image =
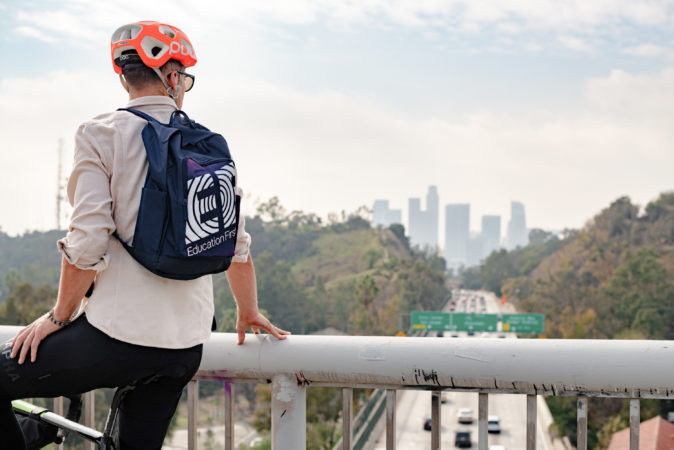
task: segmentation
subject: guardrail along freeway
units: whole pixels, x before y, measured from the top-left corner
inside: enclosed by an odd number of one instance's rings
[[[231,383],[257,381],[272,382],[272,444],[274,449],[305,449],[306,411],[306,390],[314,386],[343,387],[344,449],[352,448],[351,423],[352,388],[379,388],[387,391],[387,449],[395,449],[395,411],[396,391],[400,389],[432,390],[432,449],[438,448],[440,429],[440,393],[443,389],[479,392],[478,449],[486,449],[487,400],[489,393],[527,394],[527,450],[535,450],[536,428],[536,395],[570,395],[578,397],[578,449],[586,449],[588,397],[630,398],[631,449],[638,449],[639,398],[667,399],[674,397],[674,343],[669,341],[489,339],[473,338],[444,339],[417,337],[315,336],[291,335],[283,342],[266,335],[248,335],[244,345],[236,346],[237,334],[215,332],[204,347],[204,356],[197,377],[188,385],[189,423],[189,449],[196,449],[197,379],[219,379],[225,383],[226,412],[225,417],[226,449],[233,449],[233,406]],[[18,327],[0,327],[0,338],[7,339],[14,335]]]

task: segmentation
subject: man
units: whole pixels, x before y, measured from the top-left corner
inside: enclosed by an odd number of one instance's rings
[[[119,417],[119,438],[122,449],[160,449],[182,390],[199,366],[203,344],[210,335],[214,307],[211,276],[185,281],[159,277],[137,263],[113,234],[128,244],[132,242],[142,189],[148,168],[146,153],[140,133],[148,122],[126,111],[115,111],[97,117],[81,125],[77,132],[74,165],[68,185],[68,193],[73,212],[68,234],[57,243],[63,256],[58,298],[54,308],[18,333],[2,352],[0,375],[0,438],[3,448],[23,448],[22,436],[9,405],[12,399],[31,397],[49,397],[80,393],[102,387],[136,386],[124,398]],[[194,77],[184,71],[197,62],[194,50],[187,36],[176,27],[155,22],[139,22],[120,27],[112,36],[113,66],[129,95],[128,107],[142,111],[167,124],[173,110],[182,108],[185,93],[194,85]],[[236,301],[238,343],[242,345],[248,328],[257,333],[262,329],[283,340],[288,332],[279,329],[258,312],[254,266],[249,253],[250,238],[240,219],[234,258],[226,274]],[[93,282],[95,286],[87,302],[82,300]]]

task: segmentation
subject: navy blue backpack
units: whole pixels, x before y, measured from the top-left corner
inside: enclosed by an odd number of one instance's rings
[[[173,112],[168,124],[163,124],[147,114],[134,109],[120,108],[148,121],[142,132],[149,165],[146,180],[143,188],[132,245],[128,245],[117,236],[120,241],[133,258],[153,273],[168,278],[186,280],[227,270],[234,255],[239,217],[240,197],[235,193],[236,177],[235,166],[224,138],[190,119],[184,112],[177,110]]]

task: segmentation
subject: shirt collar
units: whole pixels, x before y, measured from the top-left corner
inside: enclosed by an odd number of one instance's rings
[[[171,97],[165,96],[157,95],[159,96],[145,96],[134,99],[129,101],[127,108],[132,108],[141,106],[156,105],[164,105],[173,107],[174,109],[178,108],[175,102]]]

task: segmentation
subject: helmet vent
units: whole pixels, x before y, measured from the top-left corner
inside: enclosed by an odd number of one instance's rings
[[[116,42],[124,40],[129,40],[133,39],[138,36],[141,30],[140,26],[134,24],[130,24],[119,28],[113,35],[112,42]]]
[[[170,28],[166,26],[162,25],[160,26],[159,27],[159,31],[163,34],[167,36],[172,39],[173,39],[176,37],[176,33]]]
[[[151,36],[145,36],[141,42],[141,46],[147,56],[152,55],[153,58],[158,59],[162,57],[169,49],[168,45]]]

